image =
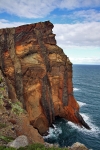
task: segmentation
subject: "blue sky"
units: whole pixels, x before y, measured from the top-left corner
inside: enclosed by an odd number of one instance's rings
[[[54,28],[53,31],[56,35],[57,45],[61,47],[64,51],[67,56],[69,57],[73,64],[99,64],[100,66],[100,0],[49,0],[51,1],[45,0],[0,0],[0,28],[4,28],[9,27],[18,26],[23,24],[32,23],[49,20],[54,24]]]

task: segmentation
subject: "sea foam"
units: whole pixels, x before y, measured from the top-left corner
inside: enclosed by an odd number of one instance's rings
[[[54,128],[49,127],[48,135],[43,137],[45,138],[43,139],[53,138],[53,139],[58,137],[60,133],[61,135],[62,132],[61,127],[59,127],[53,124],[53,126]]]
[[[69,121],[68,124],[72,126],[74,128],[80,131],[81,132],[83,132],[85,134],[91,134],[91,136],[92,136],[96,135],[94,136],[98,137],[100,133],[100,128],[96,126],[94,122],[92,122],[94,121],[90,119],[92,118],[88,117],[90,116],[84,113],[80,113],[83,118],[88,125],[90,126],[91,130],[88,130],[83,127],[83,128],[80,127]]]
[[[73,91],[79,91],[81,89],[75,88],[73,88]]]
[[[87,105],[88,104],[78,101],[77,101],[80,107]]]

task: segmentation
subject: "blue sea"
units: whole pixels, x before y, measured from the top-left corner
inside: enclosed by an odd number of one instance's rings
[[[49,130],[49,134],[43,138],[48,142],[51,143],[56,143],[60,145],[60,147],[69,146],[71,146],[73,143],[78,142],[85,144],[87,147],[88,148],[94,150],[100,150],[100,65],[73,65],[73,87],[74,95],[76,99],[80,106],[80,113],[91,128],[91,130],[88,130],[84,128],[81,128],[74,124],[63,119],[57,118],[55,122],[54,123],[54,128],[50,128]]]

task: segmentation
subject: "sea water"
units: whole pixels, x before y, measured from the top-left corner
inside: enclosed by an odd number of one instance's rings
[[[80,113],[91,128],[91,130],[88,130],[84,128],[81,128],[69,121],[59,118],[58,117],[54,123],[54,128],[50,128],[49,130],[49,134],[43,138],[48,142],[51,143],[56,143],[60,145],[62,147],[67,146],[71,146],[73,143],[78,142],[85,144],[89,149],[98,150],[100,150],[100,65],[73,65],[73,87],[74,95],[76,99],[80,106]]]

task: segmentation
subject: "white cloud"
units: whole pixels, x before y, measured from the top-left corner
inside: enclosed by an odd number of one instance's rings
[[[90,23],[85,23],[69,24],[55,24],[54,27],[53,31],[56,35],[56,39],[59,46],[60,46],[64,49],[66,49],[70,46],[79,46],[79,47],[83,46],[87,46],[100,47],[100,22],[92,22]]]
[[[33,18],[39,18],[47,16],[48,14],[56,8],[64,9],[63,8],[71,9],[87,7],[93,8],[91,7],[99,7],[100,5],[100,0],[50,0],[49,2],[46,0],[0,0],[0,12],[6,12],[10,14],[13,14],[20,17]]]
[[[40,18],[45,16],[51,12],[52,10],[56,8],[57,0],[50,0],[49,2],[46,0],[11,0],[3,1],[5,0],[0,0],[0,12],[8,12],[9,14],[13,14],[19,16],[19,17],[34,18]]]
[[[54,27],[53,31],[56,35],[57,45],[61,47],[64,51],[65,53],[70,59],[73,64],[100,64],[100,30],[100,22],[90,22],[88,23],[67,24],[55,24]],[[85,55],[87,57],[84,57]],[[84,56],[82,56],[83,54]]]
[[[100,22],[100,11],[92,9],[88,9],[90,10],[81,10],[73,11],[67,15],[56,16],[54,17],[59,17],[63,20],[70,20],[74,23],[83,22]]]
[[[77,8],[90,7],[99,7],[100,5],[100,0],[69,0],[71,1],[67,0],[62,0],[61,3],[60,7],[63,8],[72,9]]]
[[[95,57],[82,57],[78,58],[70,57],[71,62],[74,64],[96,64],[100,65],[100,58],[98,57],[99,58]]]
[[[97,21],[100,21],[100,11],[94,10],[95,9],[91,9],[87,10],[75,11],[70,17],[74,18],[75,19],[80,19],[86,22],[87,20],[88,22],[95,21],[93,22]]]
[[[27,23],[23,22],[11,22],[5,19],[0,19],[0,28],[3,28],[16,27]]]

